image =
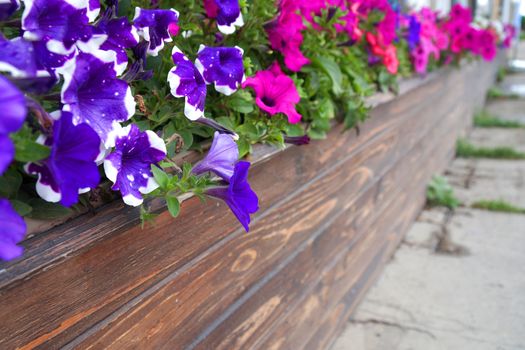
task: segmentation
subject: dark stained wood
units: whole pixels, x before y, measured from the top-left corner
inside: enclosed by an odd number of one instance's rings
[[[116,202],[100,208],[95,216],[84,215],[42,234],[36,235],[25,243],[28,253],[24,259],[0,266],[0,316],[3,321],[0,330],[0,348],[137,348],[141,349],[226,348],[322,348],[328,345],[355,306],[355,295],[362,295],[395,247],[422,204],[424,186],[430,174],[443,168],[451,152],[457,133],[467,128],[472,112],[480,103],[495,74],[496,64],[474,63],[457,70],[445,69],[422,80],[416,79],[403,83],[401,96],[394,98],[390,95],[377,96],[371,119],[362,126],[360,136],[335,128],[328,139],[305,147],[291,147],[281,152],[264,146],[258,148],[253,158],[256,164],[250,175],[251,183],[261,196],[261,210],[254,218],[251,233],[245,234],[223,204],[211,201],[206,205],[193,198],[185,202],[180,218],[172,219],[160,203],[152,203],[160,214],[153,224],[141,230],[136,211]],[[313,299],[332,294],[330,300],[318,299],[321,308],[313,308]],[[304,308],[314,310],[315,319],[300,315]],[[288,334],[284,343],[271,342]]]

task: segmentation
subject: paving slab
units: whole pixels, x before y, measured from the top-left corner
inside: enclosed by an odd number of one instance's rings
[[[469,254],[462,256],[439,254],[425,245],[402,244],[375,287],[373,287],[359,308],[346,330],[333,346],[331,350],[404,350],[415,349],[510,350],[525,349],[525,276],[523,270],[525,263],[525,215],[489,213],[477,210],[457,212],[446,225],[453,242],[466,248]],[[422,235],[424,242],[436,228],[431,225],[424,229],[417,223],[407,236]]]
[[[494,99],[487,102],[485,109],[491,114],[505,120],[516,121],[521,122],[525,124],[525,99],[521,100],[517,99]]]
[[[477,146],[490,147],[490,148],[497,147],[510,147],[520,151],[525,152],[525,128],[508,129],[488,128],[475,128],[469,137],[469,142]]]
[[[456,195],[464,205],[469,205],[481,200],[503,200],[517,206],[525,208],[525,161],[521,160],[502,160],[480,159],[455,159],[446,174],[447,179],[454,189]]]

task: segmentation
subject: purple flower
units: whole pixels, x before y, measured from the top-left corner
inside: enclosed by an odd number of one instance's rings
[[[93,22],[98,16],[99,15],[101,6],[100,5],[100,0],[87,0],[88,1],[87,6],[87,11],[88,9],[87,15],[90,22]],[[81,3],[86,0],[82,0],[79,2]]]
[[[136,7],[134,21],[134,25],[139,30],[139,34],[149,43],[148,54],[153,56],[157,56],[159,51],[164,48],[164,43],[172,41],[169,31],[170,24],[178,23],[179,14],[175,9],[163,10],[149,10]]]
[[[4,77],[0,76],[0,109],[2,112],[0,119],[0,135],[6,135],[10,133],[15,132],[20,129],[27,115],[27,108],[24,95],[7,79]]]
[[[10,138],[6,135],[0,135],[0,176],[5,172],[13,160],[14,159],[15,149],[14,145]]]
[[[60,54],[70,54],[74,49],[76,42],[80,40],[87,42],[91,37],[93,33],[93,27],[89,26],[88,5],[88,0],[78,0],[70,2],[63,0],[24,0],[25,7],[22,18],[22,28],[24,31],[24,39],[32,41],[38,41],[42,40],[46,42],[48,50]],[[91,10],[89,14],[92,15]]]
[[[192,172],[197,175],[207,172],[213,172],[226,181],[230,181],[230,180],[234,173],[235,164],[239,158],[239,153],[237,144],[230,135],[215,132],[214,139],[206,157],[203,159],[193,167]]]
[[[250,163],[245,161],[239,161],[236,165],[228,187],[222,187],[212,188],[207,191],[207,195],[218,198],[225,201],[239,221],[243,226],[247,232],[249,231],[250,215],[258,211],[258,198],[255,192],[251,188],[247,180]]]
[[[172,56],[175,66],[170,71],[168,75],[168,80],[171,90],[171,94],[176,97],[185,97],[185,108],[184,112],[186,117],[191,120],[196,120],[203,116],[206,98],[206,84],[201,74],[195,65],[176,47],[173,47]]]
[[[410,51],[414,50],[416,46],[417,46],[420,40],[420,37],[421,25],[418,20],[416,16],[412,15],[413,16],[408,16],[409,24],[408,28],[408,32],[406,34],[406,38],[409,48]]]
[[[81,52],[60,71],[64,77],[64,83],[62,89],[62,103],[64,103],[64,110],[69,111],[73,114],[75,124],[86,123],[94,129],[107,147],[113,146],[116,133],[120,128],[120,122],[126,121],[134,115],[136,105],[129,86],[124,80],[117,79],[114,67],[114,54],[110,51],[99,51],[94,55]]]
[[[26,225],[24,221],[14,209],[8,200],[4,199],[0,199],[0,221],[2,224],[0,227],[0,259],[5,260],[11,260],[22,255],[24,249],[16,245],[23,240],[26,232]]]
[[[244,74],[243,59],[243,50],[238,47],[208,47],[201,45],[195,64],[207,84],[213,83],[217,91],[226,95],[230,95],[234,93],[243,82],[245,78]]]
[[[37,72],[37,66],[34,46],[29,42],[19,37],[11,40],[4,40],[0,41],[0,71],[9,73],[14,77],[34,77]]]
[[[141,132],[137,126],[133,124],[122,129],[117,138],[115,149],[104,161],[104,168],[107,178],[113,182],[112,190],[120,190],[125,203],[132,206],[137,206],[143,203],[142,194],[147,194],[159,187],[154,179],[151,170],[151,166],[163,160],[166,156],[166,147],[162,139],[153,132],[149,130]]]
[[[101,50],[113,50],[116,54],[116,71],[119,76],[123,73],[127,66],[128,62],[128,58],[126,50],[128,48],[132,48],[138,44],[139,38],[136,28],[134,28],[125,16],[120,18],[109,19],[103,19],[97,24],[97,28],[107,35],[107,39],[100,47]]]
[[[51,202],[59,202],[65,206],[71,206],[77,202],[79,192],[96,187],[99,183],[100,177],[97,165],[95,161],[100,153],[100,137],[86,124],[73,125],[73,115],[63,110],[59,119],[54,122],[52,135],[48,137],[42,137],[38,140],[51,148],[50,156],[44,161],[37,163],[29,163],[26,167],[27,173],[39,175],[36,187],[37,193],[45,200]]]
[[[2,115],[0,119],[0,175],[2,175],[12,162],[15,152],[15,148],[8,134],[15,132],[21,128],[25,120],[27,113],[27,108],[24,95],[7,79],[1,76],[0,77],[0,108],[2,111]]]
[[[204,6],[208,17],[217,19],[218,28],[222,33],[227,34],[232,34],[235,30],[235,26],[240,27],[244,25],[243,19],[239,4],[239,0],[204,0]]]
[[[285,134],[284,138],[284,142],[289,144],[293,144],[298,146],[305,145],[309,144],[311,140],[309,136],[308,135],[298,136],[286,136]]]
[[[13,13],[19,9],[20,5],[20,4],[19,0],[3,0],[1,1],[0,2],[0,20],[3,21],[7,19],[13,15]]]

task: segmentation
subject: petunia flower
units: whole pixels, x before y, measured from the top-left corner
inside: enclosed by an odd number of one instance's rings
[[[54,122],[52,135],[38,139],[41,143],[50,147],[50,154],[48,158],[38,163],[29,163],[26,167],[26,171],[30,174],[39,175],[36,187],[37,193],[45,200],[51,202],[59,202],[65,206],[71,206],[78,201],[79,191],[89,188],[95,188],[99,183],[100,177],[96,161],[100,151],[100,139],[94,130],[86,124],[73,125],[73,115],[66,111],[62,111],[58,120]]]
[[[248,233],[249,229],[250,219],[250,214],[257,212],[259,208],[257,195],[251,188],[247,180],[250,163],[245,161],[240,161],[235,165],[234,172],[230,179],[229,186],[227,187],[219,187],[208,189],[206,192],[207,195],[223,200],[230,208],[239,221]]]
[[[25,40],[22,38],[18,37],[10,40],[0,39],[0,71],[9,73],[14,77],[31,77],[36,76],[37,70],[37,65],[36,61],[35,50],[31,42]]]
[[[3,0],[1,1],[0,2],[0,21],[4,21],[10,17],[19,9],[20,5],[20,1],[18,0]]]
[[[130,23],[126,17],[109,19],[103,17],[97,24],[97,29],[108,36],[99,49],[107,51],[111,50],[116,53],[116,67],[115,67],[118,77],[126,70],[128,63],[128,56],[126,50],[127,49],[135,47],[139,42],[139,36],[136,28]]]
[[[292,79],[283,73],[278,63],[274,62],[270,69],[257,72],[254,77],[249,77],[243,85],[243,88],[251,87],[255,92],[256,96],[256,104],[263,110],[272,115],[279,113],[283,113],[288,117],[288,121],[293,124],[300,122],[301,116],[296,110],[295,106],[300,100],[299,94]]]
[[[175,46],[172,51],[172,58],[175,64],[168,74],[168,79],[172,95],[176,97],[185,97],[185,107],[184,112],[186,117],[191,120],[196,120],[204,116],[204,112],[206,97],[206,83],[202,75],[194,64]]]
[[[5,260],[11,260],[21,256],[23,252],[23,248],[16,245],[23,240],[26,232],[26,225],[23,219],[18,214],[7,199],[0,198],[0,221],[2,224],[0,227],[0,259]]]
[[[113,147],[116,132],[120,129],[120,122],[126,121],[134,115],[136,103],[127,82],[116,77],[116,72],[114,68],[114,54],[110,51],[100,51],[95,54],[80,53],[63,68],[58,71],[64,76],[64,82],[61,93],[62,102],[66,111],[70,111],[73,115],[74,124],[86,123],[96,131],[106,147]]]
[[[216,18],[219,31],[225,34],[231,34],[235,32],[236,27],[240,27],[244,25],[243,19],[239,3],[239,0],[204,0],[204,6],[206,14],[209,18]]]
[[[243,50],[238,47],[207,47],[201,44],[195,64],[207,84],[213,83],[216,90],[222,94],[229,95],[233,94],[243,82],[245,78],[244,74],[243,59]]]
[[[25,120],[27,113],[27,108],[24,95],[7,79],[1,76],[0,77],[0,108],[2,111],[2,116],[0,119],[0,175],[2,175],[9,166],[14,158],[15,148],[8,134],[15,132],[21,128]]]
[[[159,187],[154,179],[151,170],[152,164],[156,164],[165,158],[167,153],[164,141],[151,130],[141,132],[136,125],[132,124],[120,130],[117,138],[115,149],[104,161],[104,168],[107,178],[114,183],[112,189],[121,191],[124,203],[133,206],[137,206],[143,203],[142,194],[147,194]]]
[[[265,28],[268,34],[271,47],[275,50],[279,51],[284,57],[284,61],[287,68],[293,71],[300,71],[303,66],[310,63],[310,60],[304,56],[300,50],[301,45],[303,41],[303,36],[301,32],[306,28],[300,15],[292,12],[283,12],[276,20],[269,23]]]
[[[175,9],[163,10],[154,10],[142,9],[136,6],[134,20],[134,25],[138,30],[139,34],[149,43],[148,54],[153,56],[157,56],[160,50],[164,48],[165,42],[171,42],[172,40],[169,30],[170,25],[178,23],[179,14]]]
[[[212,172],[219,176],[226,181],[230,181],[230,178],[233,177],[235,164],[239,158],[239,153],[237,144],[230,135],[215,132],[212,144],[205,158],[203,159],[193,167],[192,172],[197,175],[207,172]]]
[[[22,18],[22,29],[25,31],[23,36],[26,40],[35,41],[45,40],[48,49],[52,52],[60,54],[70,54],[74,49],[74,45],[80,40],[86,42],[93,36],[93,27],[89,25],[89,20],[93,12],[89,11],[90,0],[67,1],[63,0],[24,0],[25,7]]]

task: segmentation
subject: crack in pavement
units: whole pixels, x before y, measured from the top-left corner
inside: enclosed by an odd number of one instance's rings
[[[437,338],[434,334],[427,330],[415,327],[407,326],[399,324],[400,323],[393,322],[377,319],[371,319],[359,320],[353,319],[355,320],[351,320],[351,323],[360,324],[375,324],[380,325],[397,328],[402,330],[405,331],[413,331],[419,333],[424,334],[432,338],[433,339],[437,339]]]

